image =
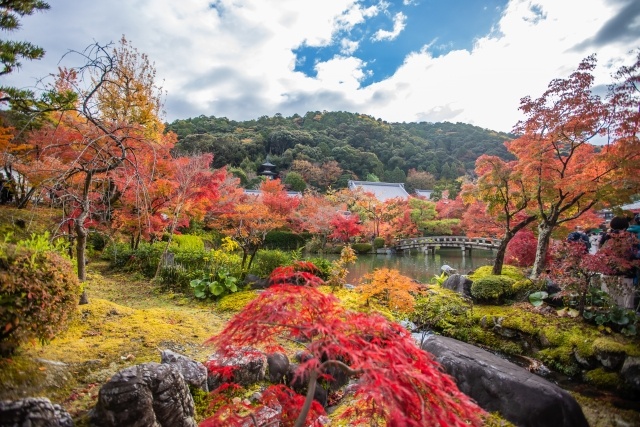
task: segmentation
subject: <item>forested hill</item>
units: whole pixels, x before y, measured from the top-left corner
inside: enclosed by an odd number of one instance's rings
[[[506,159],[510,156],[502,143],[514,136],[462,123],[390,123],[366,115],[344,112],[310,112],[303,116],[295,115],[287,117],[277,114],[273,117],[262,116],[258,119],[240,122],[222,118],[200,116],[168,124],[168,129],[177,133],[179,141],[175,150],[180,154],[188,154],[210,152],[214,154],[214,168],[229,165],[249,170],[255,168],[269,156],[269,161],[277,166],[281,172],[290,168],[294,160],[305,160],[317,164],[322,164],[330,160],[336,160],[342,169],[356,175],[358,179],[365,179],[373,174],[383,181],[399,182],[411,168],[432,173],[438,179],[449,180],[473,171],[475,160],[482,154],[496,155]]]

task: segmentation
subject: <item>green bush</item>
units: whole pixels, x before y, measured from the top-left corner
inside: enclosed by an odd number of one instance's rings
[[[274,269],[280,266],[287,265],[292,262],[292,257],[291,253],[275,249],[277,250],[259,250],[256,255],[249,272],[260,277],[268,277]]]
[[[380,237],[376,237],[374,240],[373,247],[376,249],[384,248],[385,242],[384,238]]]
[[[52,250],[40,250],[12,244],[0,243],[0,326],[0,356],[11,355],[19,345],[34,338],[45,343],[52,339],[60,332],[65,329],[77,305],[81,287],[70,261]]]
[[[172,239],[172,250],[197,251],[204,251],[205,248],[204,243],[201,237],[196,235],[185,234],[183,235],[174,235]]]
[[[130,248],[129,244],[118,243],[107,246],[102,254],[102,258],[110,261],[110,266],[115,269],[126,272],[138,272],[149,278],[154,276],[162,253],[166,242],[159,242],[152,244],[142,242],[136,250]]]
[[[306,242],[302,236],[288,231],[277,231],[273,230],[266,234],[264,247],[268,249],[295,250],[304,246]]]
[[[331,274],[333,267],[333,263],[325,258],[317,257],[313,257],[306,260],[312,263],[317,267],[319,271],[318,276],[319,277],[324,280],[328,280]]]
[[[506,276],[489,275],[474,281],[471,286],[471,295],[479,301],[494,302],[499,302],[506,296],[511,294],[512,290],[512,286],[515,282],[515,280]]]
[[[514,266],[508,265],[503,265],[502,271],[501,275],[511,278],[515,281],[525,280],[526,277],[520,268]],[[492,275],[493,266],[489,265],[477,268],[469,277],[472,281],[488,276]]]
[[[371,244],[367,243],[356,243],[352,245],[352,247],[356,253],[362,254],[371,252],[373,247]]]

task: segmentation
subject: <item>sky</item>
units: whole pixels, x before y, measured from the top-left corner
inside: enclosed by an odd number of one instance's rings
[[[23,17],[21,29],[2,37],[29,41],[47,50],[42,61],[24,61],[19,71],[0,78],[0,84],[33,88],[40,79],[57,71],[58,66],[73,67],[85,64],[79,53],[92,44],[118,43],[123,36],[155,65],[158,83],[166,91],[164,120],[170,121],[203,115],[242,121],[280,114],[287,116],[315,111],[344,111],[366,114],[391,122],[461,122],[508,133],[522,116],[518,109],[521,97],[539,97],[552,79],[567,77],[587,55],[597,54],[596,86],[604,89],[616,68],[633,63],[634,50],[640,48],[640,0],[183,0],[48,0],[52,9]]]

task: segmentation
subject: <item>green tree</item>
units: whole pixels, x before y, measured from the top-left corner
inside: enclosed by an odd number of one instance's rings
[[[396,166],[392,171],[386,171],[384,174],[384,178],[385,182],[400,183],[404,183],[406,180],[406,174],[400,168]]]
[[[296,191],[301,192],[306,189],[307,185],[303,178],[301,174],[292,171],[287,174],[284,180],[284,184],[288,186],[292,191]]]
[[[45,53],[44,49],[29,42],[23,41],[0,40],[0,60],[2,67],[0,70],[0,76],[9,74],[22,66],[21,60],[25,59],[30,60],[38,60],[42,58]],[[0,29],[7,32],[11,32],[20,28],[20,19],[27,15],[32,15],[35,11],[46,10],[50,8],[49,4],[40,0],[5,0],[0,3]],[[0,102],[10,102],[18,100],[33,100],[34,96],[33,92],[12,87],[0,86]]]

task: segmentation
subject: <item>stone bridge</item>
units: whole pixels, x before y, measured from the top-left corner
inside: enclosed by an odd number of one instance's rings
[[[414,250],[418,250],[435,253],[435,250],[439,248],[458,248],[462,250],[463,254],[467,252],[470,254],[472,249],[497,250],[501,242],[501,239],[487,238],[471,238],[464,236],[430,236],[428,237],[423,237],[406,239],[398,241],[394,247],[396,251]]]

